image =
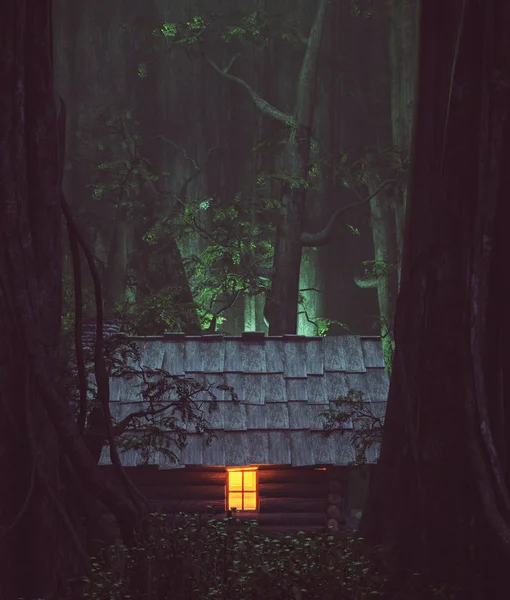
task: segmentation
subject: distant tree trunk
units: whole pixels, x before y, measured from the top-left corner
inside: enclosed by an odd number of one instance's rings
[[[116,210],[114,225],[114,230],[109,252],[108,259],[105,282],[105,307],[108,314],[113,314],[116,308],[123,305],[126,298],[127,281],[128,251],[127,244],[128,230],[128,226],[126,210],[119,205]]]
[[[361,523],[361,533],[373,543],[392,547],[404,567],[423,572],[434,580],[456,582],[477,573],[488,583],[484,598],[509,596],[510,586],[505,567],[510,559],[509,437],[510,365],[508,357],[510,286],[507,263],[510,252],[510,238],[507,234],[510,143],[510,5],[504,0],[477,2],[432,0],[421,3],[419,81],[411,187],[409,195],[401,287],[396,316],[396,347],[381,454]]]
[[[295,111],[293,115],[287,115],[272,106],[244,81],[229,73],[236,57],[222,70],[210,60],[208,61],[219,74],[239,84],[247,90],[255,105],[263,114],[286,124],[290,129],[281,157],[281,172],[282,176],[280,198],[281,209],[276,230],[273,271],[270,291],[267,295],[265,315],[269,323],[269,335],[296,334],[297,324],[299,289],[299,279],[303,242],[304,215],[310,156],[311,131],[315,98],[318,58],[327,4],[327,0],[318,0],[315,18],[308,38],[296,91]]]
[[[301,239],[303,233],[305,205],[310,156],[311,132],[316,85],[318,56],[326,10],[326,0],[319,0],[316,16],[310,33],[297,87],[295,121],[285,146],[282,158],[282,172],[292,180],[282,182],[280,221],[277,226],[274,255],[274,273],[269,294],[269,335],[296,334],[299,291],[299,280],[303,245]]]
[[[0,330],[2,334],[0,353],[0,467],[2,491],[0,497],[0,596],[8,600],[20,598],[67,597],[65,579],[83,575],[88,565],[79,518],[93,513],[86,505],[88,495],[101,500],[115,513],[127,540],[134,527],[137,515],[132,505],[114,485],[99,473],[79,434],[68,402],[56,388],[61,309],[61,175],[63,157],[59,156],[56,109],[54,100],[52,56],[52,4],[50,0],[10,0],[3,5],[0,23],[0,179],[2,186],[0,197]]]

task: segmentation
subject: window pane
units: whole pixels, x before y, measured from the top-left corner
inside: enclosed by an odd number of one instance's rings
[[[255,491],[256,489],[256,471],[247,471],[245,472],[244,473],[244,490],[249,491]]]
[[[256,505],[256,493],[250,492],[248,492],[244,494],[244,510],[256,510],[257,506]]]
[[[236,508],[238,510],[242,510],[242,493],[229,493],[228,504],[228,509]]]
[[[238,491],[242,490],[242,479],[243,473],[240,471],[228,471],[229,485],[229,490]]]

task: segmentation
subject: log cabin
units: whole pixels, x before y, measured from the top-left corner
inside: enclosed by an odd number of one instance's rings
[[[320,415],[340,396],[351,390],[362,391],[364,401],[378,407],[383,415],[388,392],[388,382],[379,338],[354,336],[305,337],[297,335],[267,336],[257,332],[246,332],[239,336],[166,334],[159,337],[130,337],[140,351],[140,364],[209,385],[230,386],[237,396],[236,402],[229,391],[217,389],[217,409],[207,416],[217,438],[208,446],[203,434],[188,428],[186,447],[175,450],[175,463],[162,453],[154,451],[148,455],[133,449],[121,453],[121,460],[129,476],[147,498],[151,506],[172,514],[180,512],[224,516],[234,514],[240,519],[256,519],[260,528],[276,532],[344,529],[361,510],[366,484],[362,467],[352,468],[355,455],[352,439],[352,423],[326,437]],[[132,381],[119,378],[110,381],[111,411],[114,419],[119,420],[142,407],[143,399]],[[368,451],[366,470],[376,461],[378,449],[374,447]],[[99,463],[106,469],[111,468],[106,447]],[[206,404],[211,398],[204,393],[196,400]]]

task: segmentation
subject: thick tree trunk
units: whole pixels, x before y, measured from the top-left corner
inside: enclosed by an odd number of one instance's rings
[[[510,433],[506,410],[510,373],[504,342],[510,333],[507,307],[510,297],[508,270],[502,266],[510,254],[510,237],[504,233],[508,215],[507,193],[510,186],[510,174],[506,166],[510,155],[510,37],[510,6],[503,0],[470,3],[459,0],[446,4],[439,0],[422,3],[418,97],[412,175],[404,253],[401,290],[397,307],[395,356],[381,454],[361,524],[361,533],[374,543],[392,546],[404,566],[443,581],[458,581],[469,575],[480,574],[490,585],[503,586],[494,597],[507,597],[510,587],[502,565],[510,559],[510,502],[508,496],[508,449],[504,440]]]
[[[59,156],[56,109],[54,99],[51,36],[52,3],[48,0],[11,0],[4,6],[0,23],[0,179],[2,186],[0,197],[0,328],[2,335],[0,355],[0,472],[3,478],[0,499],[0,596],[5,599],[34,598],[53,594],[66,598],[65,579],[83,575],[88,563],[78,520],[87,510],[71,501],[82,485],[117,514],[127,540],[137,518],[133,507],[113,485],[101,476],[80,437],[66,398],[60,396],[56,387],[58,347],[61,315],[61,178],[63,156]]]

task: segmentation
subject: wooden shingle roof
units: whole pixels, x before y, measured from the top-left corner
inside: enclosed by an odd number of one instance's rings
[[[234,388],[240,402],[234,403],[228,391],[217,391],[218,409],[207,416],[218,438],[208,447],[203,436],[190,429],[185,450],[172,449],[178,457],[178,464],[173,464],[162,454],[154,451],[148,462],[166,468],[189,465],[236,466],[255,464],[322,465],[345,465],[354,461],[354,451],[349,430],[335,432],[327,439],[323,434],[323,421],[318,414],[327,410],[332,402],[352,389],[363,392],[363,398],[383,413],[388,393],[388,382],[379,338],[354,336],[308,337],[293,335],[272,337],[250,331],[239,337],[225,337],[216,335],[196,336],[169,334],[160,337],[130,338],[139,347],[142,365],[154,368],[162,368],[175,375],[181,375],[208,384],[225,384]],[[131,380],[111,379],[111,410],[114,418],[118,419],[144,407],[139,390]],[[123,465],[133,466],[142,462],[136,450],[131,450],[121,455]],[[108,452],[104,451],[100,463],[109,464]],[[199,400],[207,402],[209,397],[205,393]],[[368,461],[377,459],[374,450]]]

